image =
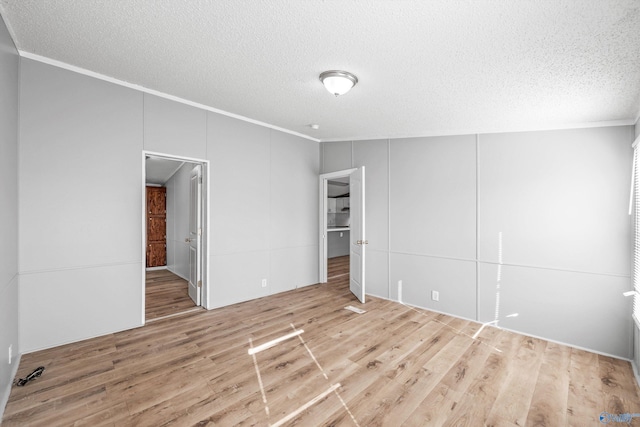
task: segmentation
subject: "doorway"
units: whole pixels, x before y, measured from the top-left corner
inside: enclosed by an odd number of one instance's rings
[[[350,271],[349,258],[350,226],[350,193],[349,176],[327,180],[327,232],[326,236],[327,244],[327,280],[330,282],[336,282],[341,283],[343,278],[348,277]]]
[[[325,283],[331,280],[341,284],[343,276],[348,276],[349,289],[357,297],[360,302],[365,303],[365,245],[368,243],[365,238],[364,203],[364,167],[356,169],[351,169],[319,175],[319,204],[320,208],[319,241],[319,282]]]
[[[208,235],[208,205],[207,201],[208,173],[208,162],[204,160],[180,157],[157,153],[143,152],[143,182],[145,187],[143,205],[143,254],[145,261],[143,268],[143,323],[184,313],[206,307]],[[156,194],[155,199],[149,198],[147,194]],[[158,199],[165,204],[158,208]],[[156,196],[164,194],[164,198]]]

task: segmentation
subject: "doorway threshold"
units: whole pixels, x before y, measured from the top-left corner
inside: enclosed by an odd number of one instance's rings
[[[179,316],[191,313],[197,311],[202,311],[206,310],[203,307],[199,306],[191,309],[159,317],[151,319],[145,321],[145,325],[146,324],[154,322],[165,319]]]

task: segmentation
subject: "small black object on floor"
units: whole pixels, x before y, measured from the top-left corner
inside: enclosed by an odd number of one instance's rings
[[[16,383],[17,386],[23,386],[27,384],[28,382],[33,380],[38,377],[40,377],[45,369],[43,366],[41,366],[37,368],[23,379],[19,379]]]

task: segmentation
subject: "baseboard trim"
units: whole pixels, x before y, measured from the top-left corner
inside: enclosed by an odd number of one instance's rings
[[[611,354],[596,350],[548,338],[508,328],[500,327],[497,328],[524,336],[538,339],[573,348],[604,356],[622,360],[629,362],[633,364],[633,360],[622,356]],[[477,320],[468,318],[461,316],[420,306],[398,301],[390,298],[381,297],[373,294],[366,294],[372,296],[404,305],[429,311],[436,313],[454,317],[460,319],[470,321],[482,325],[483,323]],[[636,374],[636,379],[639,380],[639,386],[640,384],[640,375]],[[497,326],[490,325],[490,327],[495,327]]]
[[[635,378],[638,385],[640,388],[640,373],[636,364],[632,359],[631,363]]]
[[[184,276],[178,272],[171,268],[167,267],[166,269],[186,281],[189,282],[189,278]]]
[[[21,358],[21,354],[18,354],[12,362],[12,369],[10,377],[10,380],[3,391],[0,397],[0,424],[3,417],[5,409],[9,399],[10,395],[17,373],[20,363]]]

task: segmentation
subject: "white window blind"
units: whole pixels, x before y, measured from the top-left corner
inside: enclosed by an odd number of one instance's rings
[[[633,297],[633,315],[637,323],[640,325],[640,207],[640,155],[638,145],[640,141],[640,135],[633,144],[633,156],[632,179],[629,214],[633,216],[634,243],[633,256],[633,272],[632,277],[634,290],[636,291]]]

